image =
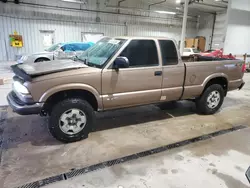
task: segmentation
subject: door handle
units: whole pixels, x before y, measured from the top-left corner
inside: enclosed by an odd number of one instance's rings
[[[155,71],[154,74],[156,76],[161,76],[162,75],[162,71]]]

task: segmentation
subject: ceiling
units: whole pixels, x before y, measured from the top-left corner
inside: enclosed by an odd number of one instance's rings
[[[142,8],[148,10],[148,9],[153,10],[173,11],[178,12],[183,12],[184,4],[184,0],[132,0],[105,0],[109,2],[108,4],[113,4],[119,5],[119,1],[120,3],[121,1],[120,6],[124,8],[125,7]],[[228,0],[189,0],[189,14],[198,15],[202,13],[208,13],[223,12],[227,10],[227,8]]]
[[[44,5],[63,6],[78,7],[85,8],[91,10],[97,10],[101,8],[101,10],[108,10],[134,14],[142,14],[149,15],[149,11],[151,16],[152,13],[159,12],[156,14],[160,16],[164,16],[167,14],[158,13],[164,11],[169,13],[173,13],[173,12],[177,15],[183,15],[184,3],[185,0],[52,0],[20,0],[21,4],[29,3],[33,4],[36,3]],[[191,17],[196,17],[202,14],[207,13],[225,12],[227,10],[228,0],[188,0],[189,4],[188,15]]]

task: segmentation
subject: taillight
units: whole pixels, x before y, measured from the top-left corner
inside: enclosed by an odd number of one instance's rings
[[[242,72],[245,72],[246,70],[246,66],[245,62],[242,66]]]

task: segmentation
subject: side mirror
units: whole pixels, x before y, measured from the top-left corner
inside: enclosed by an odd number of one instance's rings
[[[57,50],[60,51],[62,52],[66,50],[65,49],[62,45],[62,47]]]
[[[245,174],[250,184],[250,167],[249,167]]]
[[[128,68],[129,66],[129,60],[125,57],[120,56],[116,58],[113,64],[113,69],[119,70],[117,69],[121,68]]]

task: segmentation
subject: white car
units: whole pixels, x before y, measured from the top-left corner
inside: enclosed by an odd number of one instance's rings
[[[199,54],[200,52],[200,51],[194,48],[184,48],[183,55],[184,56],[188,56],[196,54]]]
[[[89,42],[70,42],[68,43],[61,43],[55,44],[50,47],[44,51],[42,52],[35,53],[30,55],[24,55],[18,60],[16,61],[19,63],[36,63],[44,61],[49,61],[57,59],[69,59],[75,56],[75,55],[79,55],[93,45],[95,43]]]

